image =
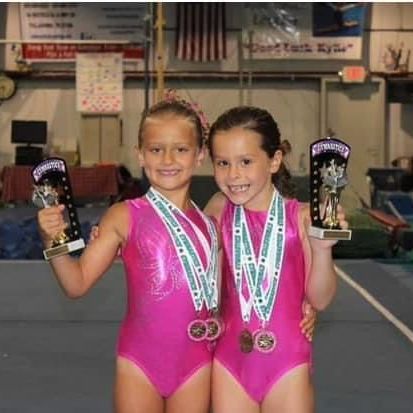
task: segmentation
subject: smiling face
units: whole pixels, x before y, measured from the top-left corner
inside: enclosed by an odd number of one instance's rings
[[[204,150],[200,148],[194,126],[188,119],[171,114],[164,114],[147,118],[143,127],[140,139],[140,144],[138,150],[138,158],[141,165],[144,169],[151,186],[167,197],[172,200],[178,194],[188,191],[192,176],[196,167],[200,165],[204,157]]]
[[[264,210],[268,208],[273,193],[272,174],[277,172],[280,166],[282,159],[282,155],[280,151],[276,151],[273,158],[269,157],[267,153],[262,149],[262,137],[257,133],[251,130],[240,127],[236,127],[223,131],[219,131],[214,135],[212,143],[212,151],[215,179],[220,189],[233,203],[244,206],[249,209],[256,210]]]

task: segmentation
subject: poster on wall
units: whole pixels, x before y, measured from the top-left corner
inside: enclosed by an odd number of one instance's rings
[[[147,13],[147,5],[143,3],[21,3],[19,8],[22,39],[29,42],[22,45],[22,55],[24,59],[31,61],[75,61],[77,52],[123,53],[124,59],[142,59],[144,55],[144,35],[145,25],[144,21]],[[99,40],[112,42],[98,43]],[[74,42],[78,40],[78,45]]]
[[[116,53],[110,54],[106,53],[78,53],[76,61],[76,90],[77,110],[85,114],[117,114],[122,110],[123,102],[123,76],[122,53]]]
[[[381,3],[372,5],[370,43],[370,70],[376,72],[381,72],[392,75],[408,75],[413,69],[413,59],[411,55],[413,48],[413,3],[401,3],[385,4]]]
[[[373,65],[371,66],[378,70],[390,74],[408,74],[410,71],[410,61],[411,51],[413,48],[413,39],[406,36],[406,40],[405,41],[398,39],[392,41],[387,36],[388,42],[382,42],[381,46],[379,49],[381,59],[379,61],[379,65]]]
[[[366,6],[362,3],[287,3],[270,2],[266,3],[243,3],[243,58],[260,59],[362,59],[362,47],[363,29]]]

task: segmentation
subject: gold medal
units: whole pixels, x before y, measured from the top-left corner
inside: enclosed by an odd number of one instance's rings
[[[205,321],[200,319],[196,319],[196,320],[191,321],[188,326],[187,331],[190,338],[194,341],[201,341],[205,339],[207,335],[207,325]]]
[[[239,338],[240,348],[243,353],[249,353],[253,350],[254,346],[254,342],[252,334],[246,329],[244,329],[241,333]]]
[[[259,351],[263,353],[267,353],[272,352],[275,348],[276,344],[276,340],[275,336],[271,331],[265,330],[258,330],[258,331],[254,333],[254,348]]]

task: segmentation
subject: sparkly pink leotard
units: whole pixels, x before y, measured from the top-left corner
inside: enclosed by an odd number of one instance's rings
[[[286,228],[285,249],[278,294],[272,314],[266,329],[275,333],[277,342],[274,350],[269,353],[264,353],[254,350],[250,353],[241,353],[239,339],[241,333],[245,327],[242,320],[238,296],[235,286],[232,268],[232,231],[234,211],[234,205],[227,201],[221,220],[221,228],[224,252],[222,294],[222,315],[225,326],[225,332],[218,342],[215,353],[215,357],[233,376],[256,402],[260,403],[268,392],[281,376],[293,368],[304,363],[311,363],[311,345],[300,331],[299,324],[302,318],[302,304],[304,297],[305,279],[304,256],[297,223],[299,203],[295,200],[285,200],[286,218]],[[261,212],[245,210],[248,227],[256,256],[257,256],[268,212]],[[260,322],[253,310],[247,330],[253,332],[260,327]]]
[[[122,253],[127,280],[127,312],[120,329],[117,354],[136,364],[144,373],[163,397],[168,397],[172,394],[199,369],[211,362],[212,355],[205,342],[194,342],[187,335],[187,325],[197,317],[186,278],[170,237],[164,224],[146,198],[146,197],[126,201],[129,210],[130,228],[127,241]],[[186,212],[186,216],[205,234],[206,238],[210,241],[206,226],[197,210],[193,208]],[[201,251],[200,256],[205,266],[206,257],[193,230],[185,220],[181,218],[179,220],[191,238],[197,251]],[[203,319],[208,318],[204,308],[199,317]]]

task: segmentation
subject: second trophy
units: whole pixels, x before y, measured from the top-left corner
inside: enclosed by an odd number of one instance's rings
[[[85,243],[81,236],[80,226],[75,206],[73,200],[72,189],[66,164],[64,160],[59,158],[49,158],[36,165],[32,170],[32,175],[34,182],[34,189],[32,197],[33,203],[40,208],[47,208],[64,202],[68,215],[69,225],[67,229],[54,238],[51,247],[43,251],[44,257],[47,260],[76,251],[85,247]]]
[[[327,138],[318,140],[310,145],[310,196],[311,220],[312,224],[309,231],[310,236],[322,239],[347,240],[351,239],[351,230],[340,228],[337,216],[337,209],[342,191],[348,182],[346,170],[351,149],[347,144],[335,138]]]

